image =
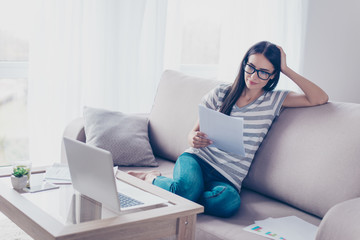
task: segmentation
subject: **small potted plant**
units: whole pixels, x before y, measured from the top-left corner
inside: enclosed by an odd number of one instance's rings
[[[28,171],[26,168],[18,166],[13,169],[13,172],[11,177],[11,181],[14,189],[20,190],[24,188],[27,184],[28,176]]]

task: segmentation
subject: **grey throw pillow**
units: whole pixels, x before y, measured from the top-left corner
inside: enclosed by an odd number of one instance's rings
[[[116,112],[88,107],[84,107],[83,115],[84,117],[84,126],[86,138],[86,143],[109,151],[113,157],[114,165],[121,166],[158,166],[154,156],[149,142],[148,131],[148,119],[144,116],[125,114],[120,112]]]

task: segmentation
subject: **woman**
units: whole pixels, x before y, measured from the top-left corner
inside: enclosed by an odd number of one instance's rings
[[[241,64],[239,73],[233,84],[221,84],[203,97],[202,104],[210,108],[231,116],[244,118],[244,135],[245,157],[223,151],[208,145],[212,143],[200,129],[198,121],[189,134],[189,141],[191,148],[187,149],[177,160],[173,172],[173,179],[164,177],[157,171],[145,172],[128,172],[131,174],[155,185],[203,205],[206,213],[221,217],[228,217],[234,214],[240,206],[240,193],[242,181],[247,174],[255,154],[275,118],[279,115],[282,107],[302,107],[319,105],[328,102],[328,95],[320,88],[288,67],[286,63],[286,56],[282,48],[264,40],[252,46],[245,55]],[[285,91],[273,91],[279,81],[280,71],[297,84],[305,94]]]

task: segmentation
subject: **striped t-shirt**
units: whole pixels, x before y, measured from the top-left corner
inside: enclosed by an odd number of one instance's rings
[[[193,148],[186,149],[186,152],[193,153],[209,164],[227,179],[240,191],[242,183],[248,172],[255,154],[267,133],[273,121],[280,113],[282,104],[288,92],[289,91],[265,91],[259,98],[245,106],[240,108],[235,104],[232,109],[230,116],[235,117],[242,117],[244,120],[244,125],[243,136],[245,151],[245,156],[241,156],[223,151],[215,147]],[[226,93],[232,84],[220,84],[202,98],[202,104],[207,107],[214,110],[219,111]]]

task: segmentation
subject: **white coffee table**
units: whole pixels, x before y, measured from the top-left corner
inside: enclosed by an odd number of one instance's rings
[[[156,239],[175,235],[177,239],[195,239],[195,232],[196,218],[197,214],[203,212],[203,207],[195,203],[133,177],[123,172],[118,172],[117,177],[123,181],[168,200],[170,204],[140,211],[116,213],[109,210],[92,200],[75,193],[71,185],[63,185],[58,189],[34,193],[26,193],[17,191],[12,188],[9,177],[4,177],[0,178],[0,210],[10,219],[28,234],[35,239],[59,239],[63,240],[70,239]],[[32,178],[35,179],[41,175],[32,174]]]

